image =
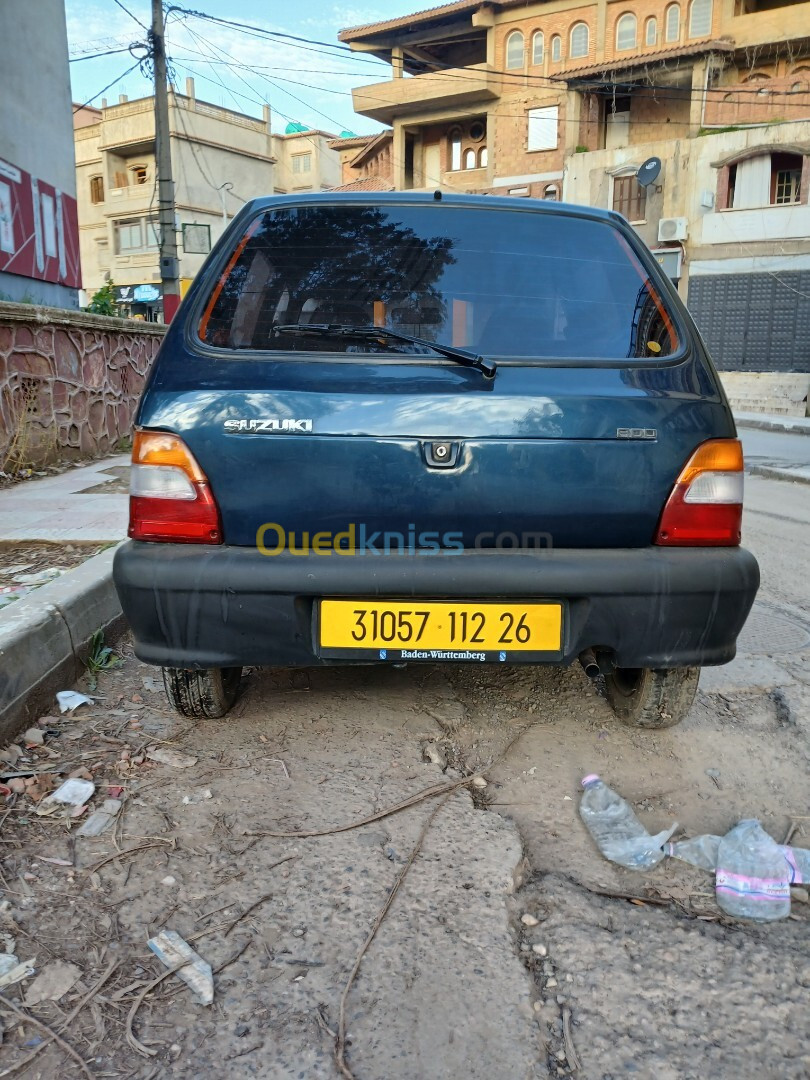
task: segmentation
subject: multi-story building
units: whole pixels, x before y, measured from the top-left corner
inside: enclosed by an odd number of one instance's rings
[[[329,144],[339,155],[341,170],[341,182],[338,190],[372,190],[389,191],[394,189],[392,148],[393,132],[389,129],[375,135],[358,136],[351,132],[343,132],[340,137]]]
[[[392,127],[393,184],[399,189],[432,187],[567,201],[612,208],[625,214],[674,279],[705,333],[718,363],[726,368],[807,372],[810,362],[810,2],[790,0],[460,0],[421,12],[341,32],[340,40],[391,62],[392,80],[353,90],[355,111]],[[659,174],[645,187],[636,179],[640,166],[653,156],[661,160]]]
[[[75,174],[71,118],[69,66],[65,11],[62,0],[41,0],[36,4],[5,5],[0,36],[0,84],[3,90],[0,112],[0,299],[32,302],[76,309],[80,282]]]
[[[259,119],[196,99],[193,79],[186,79],[186,93],[169,92],[169,114],[181,288],[184,293],[229,219],[251,198],[272,193],[318,190],[335,186],[340,180],[339,157],[328,145],[335,136],[292,123],[283,135],[272,134],[269,107]],[[117,104],[77,111],[74,118],[80,243],[85,296],[90,296],[107,282],[113,281],[121,312],[157,321],[163,315],[159,261],[153,97],[129,101],[123,95]]]

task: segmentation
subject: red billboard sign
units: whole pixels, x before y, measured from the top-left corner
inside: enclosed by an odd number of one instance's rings
[[[77,208],[76,200],[44,181],[0,158],[0,271],[77,288],[81,286]]]

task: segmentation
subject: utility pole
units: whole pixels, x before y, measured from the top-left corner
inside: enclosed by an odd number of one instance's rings
[[[168,100],[163,8],[162,0],[152,0],[152,17],[151,40],[154,71],[154,92],[155,126],[160,242],[160,268],[163,296],[164,322],[169,323],[176,312],[180,302],[175,214],[174,185],[172,175]]]

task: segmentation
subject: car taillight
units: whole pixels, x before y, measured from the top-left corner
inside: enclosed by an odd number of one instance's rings
[[[130,518],[128,534],[132,539],[144,541],[210,544],[223,543],[219,511],[205,475],[181,439],[170,433],[139,430],[134,433],[130,489]]]
[[[741,443],[736,439],[714,439],[704,443],[696,449],[682,470],[662,512],[655,538],[656,545],[679,546],[735,546],[740,543],[743,494],[743,457]]]

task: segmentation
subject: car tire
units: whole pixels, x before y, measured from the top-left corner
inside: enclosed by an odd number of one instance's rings
[[[700,667],[690,667],[665,670],[618,668],[605,677],[605,690],[607,699],[617,717],[629,726],[650,729],[661,729],[671,727],[681,722],[687,715],[694,701],[700,673]]]
[[[227,713],[236,700],[242,673],[242,667],[198,670],[169,668],[162,669],[165,690],[171,705],[181,715],[194,718],[219,718]]]

